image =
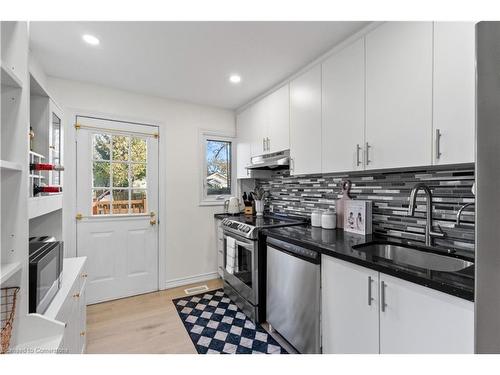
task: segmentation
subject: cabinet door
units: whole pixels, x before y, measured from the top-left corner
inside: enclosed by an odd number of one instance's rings
[[[365,92],[364,63],[364,39],[360,39],[325,61],[322,66],[322,169],[323,173],[350,171],[363,169],[363,161],[365,106],[364,96]]]
[[[378,272],[374,271],[327,256],[322,255],[322,345],[323,353],[379,353],[379,309],[378,286]]]
[[[434,89],[433,124],[434,128],[433,157],[434,164],[449,164],[469,162],[474,162],[475,124],[475,22],[435,22],[434,27]]]
[[[381,297],[380,328],[380,353],[473,353],[474,347],[474,303],[409,282],[380,273],[380,293]]]
[[[250,163],[251,154],[252,130],[252,125],[251,121],[252,117],[252,107],[250,107],[238,114],[236,118],[236,136],[237,134],[236,149],[237,177],[238,179],[250,177],[249,172],[246,168]]]
[[[79,324],[77,335],[78,344],[77,351],[79,353],[84,353],[86,348],[86,340],[87,336],[86,321],[87,317],[86,310],[86,283],[83,283],[78,303],[78,326]]]
[[[316,173],[321,173],[321,65],[317,65],[310,70],[294,80],[290,84],[290,152],[292,160],[291,164],[290,173],[296,175]]]
[[[366,168],[371,169],[431,165],[432,127],[432,22],[389,22],[378,27],[366,36],[366,145]]]
[[[268,108],[266,100],[260,100],[252,106],[251,117],[250,123],[251,133],[251,156],[257,156],[266,153],[266,143],[268,123]]]
[[[268,152],[275,152],[289,149],[290,147],[289,135],[290,119],[290,100],[289,85],[286,85],[269,95],[267,99],[268,103]]]

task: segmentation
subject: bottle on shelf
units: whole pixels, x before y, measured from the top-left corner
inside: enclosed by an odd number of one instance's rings
[[[35,135],[34,130],[32,126],[30,126],[29,136],[30,144],[30,151],[33,151],[33,144]]]
[[[64,167],[60,165],[53,164],[47,163],[31,163],[30,166],[30,170],[35,171],[63,171]]]
[[[62,187],[60,186],[43,186],[34,184],[33,187],[33,196],[36,196],[41,193],[58,193],[62,192]]]

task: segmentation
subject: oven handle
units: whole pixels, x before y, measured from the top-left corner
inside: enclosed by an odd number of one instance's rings
[[[234,237],[231,236],[235,241],[236,244],[248,250],[253,253],[254,249],[254,248],[253,244],[249,243],[247,243],[240,241]],[[228,235],[224,234],[223,237],[225,239],[227,239]]]

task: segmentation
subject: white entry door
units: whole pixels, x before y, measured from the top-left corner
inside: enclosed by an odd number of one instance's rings
[[[158,290],[158,146],[157,127],[116,121],[77,116],[77,256],[88,256],[88,282],[87,299],[90,304]]]

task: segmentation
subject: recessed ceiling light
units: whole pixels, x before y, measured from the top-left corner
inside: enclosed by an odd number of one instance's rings
[[[100,44],[100,42],[98,38],[94,36],[89,34],[86,34],[82,36],[82,39],[87,43],[91,45],[95,46]]]
[[[237,75],[238,74],[234,74],[229,77],[229,81],[234,84],[237,84],[241,82],[241,76]]]

